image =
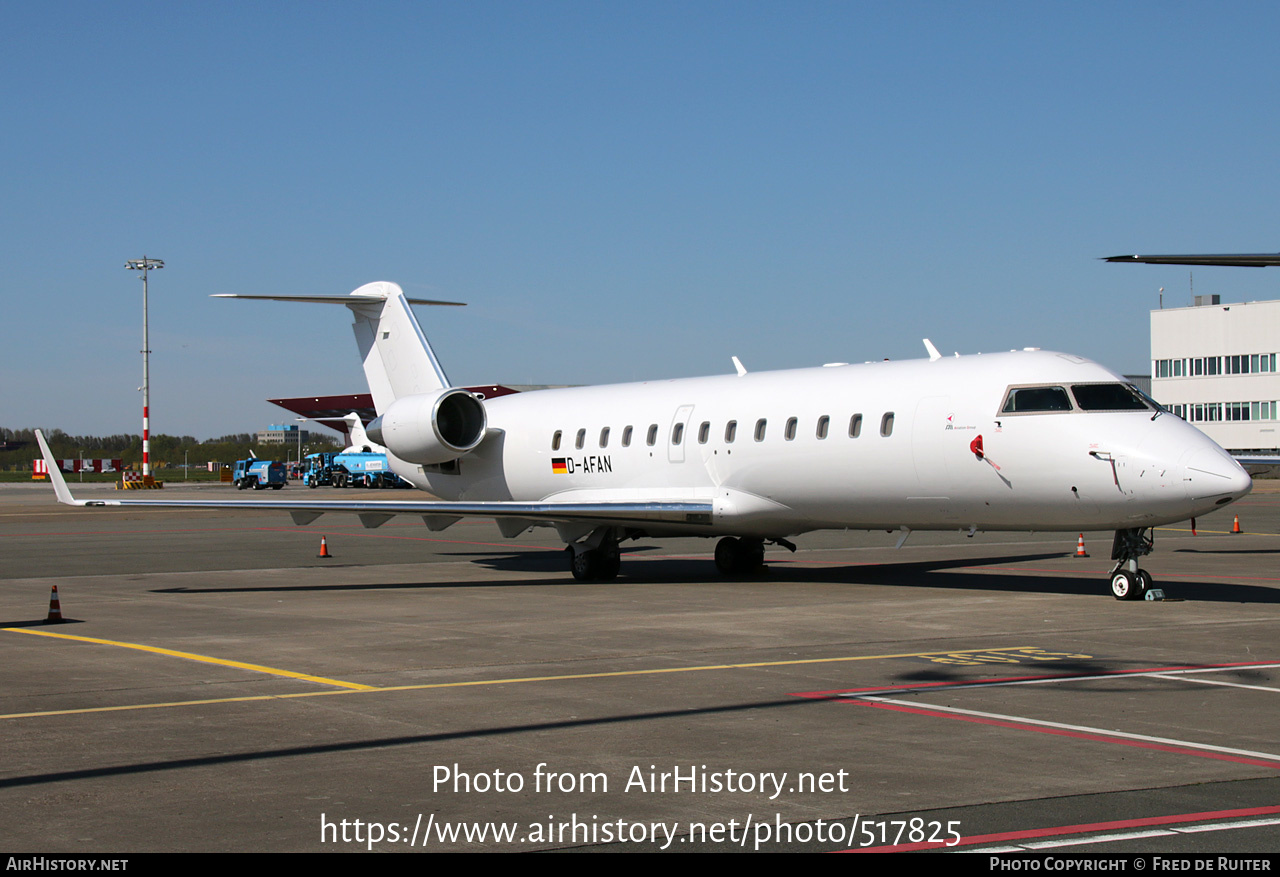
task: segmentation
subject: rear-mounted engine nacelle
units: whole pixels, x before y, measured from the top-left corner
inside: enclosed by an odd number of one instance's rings
[[[387,447],[391,453],[405,461],[422,464],[436,464],[455,459],[473,450],[484,439],[487,421],[483,403],[470,392],[460,389],[450,389],[435,393],[412,395],[397,399],[384,413],[369,424],[365,431],[374,441]]]

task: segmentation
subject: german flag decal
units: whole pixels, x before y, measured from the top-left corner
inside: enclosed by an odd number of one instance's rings
[[[553,474],[567,474],[568,472],[566,458],[552,458],[552,468]]]

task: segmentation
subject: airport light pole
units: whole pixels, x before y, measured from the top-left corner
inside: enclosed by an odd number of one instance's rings
[[[138,270],[142,271],[143,291],[143,381],[142,387],[143,397],[143,475],[144,483],[151,482],[151,473],[149,457],[149,352],[148,293],[148,271],[164,268],[163,260],[149,258],[145,256],[141,259],[127,261],[125,267],[130,270]]]

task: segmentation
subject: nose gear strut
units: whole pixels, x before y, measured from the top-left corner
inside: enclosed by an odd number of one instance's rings
[[[1117,600],[1141,600],[1154,583],[1148,572],[1138,567],[1138,559],[1153,552],[1154,536],[1150,528],[1129,528],[1115,531],[1111,558],[1117,562],[1110,573],[1111,591]]]

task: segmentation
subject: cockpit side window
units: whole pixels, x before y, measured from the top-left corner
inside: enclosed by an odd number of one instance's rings
[[[1009,390],[1001,412],[1006,414],[1011,413],[1057,412],[1071,411],[1072,407],[1070,399],[1065,388],[1060,386],[1039,386],[1035,387],[1016,387]]]
[[[1148,404],[1136,388],[1120,383],[1098,383],[1071,385],[1072,392],[1080,408],[1085,411],[1142,411],[1149,410]]]

